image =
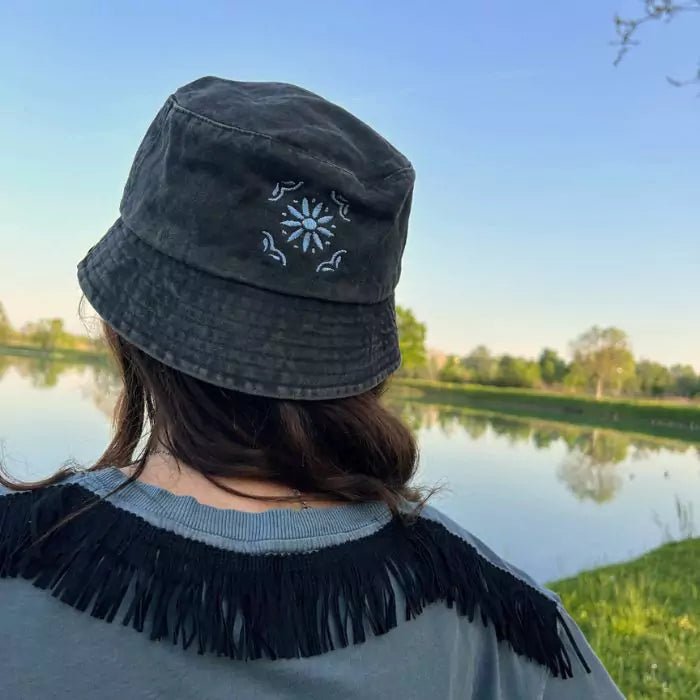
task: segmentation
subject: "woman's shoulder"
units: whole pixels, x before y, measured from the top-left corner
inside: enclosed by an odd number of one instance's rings
[[[526,585],[553,601],[559,601],[557,594],[539,584],[528,574],[501,557],[482,540],[436,507],[431,505],[425,505],[419,514],[423,521],[430,524],[434,528],[442,529],[462,544],[456,548],[464,552],[468,552],[470,556],[475,556],[487,566],[496,568]]]
[[[545,700],[553,699],[581,700],[594,698],[619,700],[622,696],[576,623],[565,609],[559,596],[536,582],[533,578],[498,555],[480,539],[435,507],[425,505],[420,516],[423,524],[449,542],[450,560],[458,578],[458,589],[476,601],[482,623],[494,630],[501,654],[513,653],[548,668],[541,697]],[[475,619],[468,613],[470,620]]]
[[[230,621],[221,618],[218,605],[197,606],[196,601],[226,599],[230,614],[255,627],[263,620],[277,621],[263,631],[274,659],[311,656],[364,641],[369,635],[380,635],[438,605],[450,607],[464,622],[464,634],[471,635],[476,625],[493,633],[493,653],[528,661],[547,669],[551,678],[580,680],[597,661],[555,596],[495,554],[485,544],[434,507],[426,506],[414,518],[385,518],[383,510],[370,506],[340,512],[271,512],[261,516],[239,517],[145,488],[124,489],[125,501],[113,501],[109,493],[124,479],[114,472],[75,474],[57,486],[9,494],[0,497],[0,577],[31,579],[36,587],[48,588],[63,601],[101,619],[115,617],[118,610],[140,611],[137,617],[127,612],[122,622],[141,630],[148,626],[153,639],[198,618],[200,648],[240,659],[259,658],[263,651],[251,636],[238,646],[226,637]],[[181,530],[171,527],[176,514],[209,531],[254,524],[240,535],[255,533],[266,551],[252,550],[248,541],[224,544],[222,539],[194,538],[194,529]],[[329,619],[327,627],[298,625],[298,620],[316,620],[318,601],[323,600],[346,621],[340,628]],[[287,551],[267,551],[270,532],[280,537],[287,532]],[[171,609],[182,615],[170,625],[160,618]],[[156,506],[170,517],[152,519]],[[333,532],[319,537],[318,528]],[[149,591],[159,591],[157,601]]]
[[[413,537],[419,550],[423,547],[430,550],[429,567],[441,592],[438,597],[456,606],[458,613],[471,621],[480,620],[484,626],[492,628],[499,642],[503,642],[518,655],[547,667],[553,676],[566,678],[572,676],[577,669],[587,669],[587,663],[577,644],[570,644],[569,625],[557,595],[538,584],[528,575],[500,557],[481,540],[435,507],[425,506],[414,526],[418,530]]]

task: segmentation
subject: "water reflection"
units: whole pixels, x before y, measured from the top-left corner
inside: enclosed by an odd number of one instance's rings
[[[541,422],[531,419],[519,419],[496,414],[425,404],[389,396],[389,404],[415,430],[437,428],[448,437],[460,432],[466,433],[471,439],[477,440],[490,433],[506,439],[513,445],[528,444],[539,450],[549,450],[560,444],[567,452],[557,468],[557,478],[579,499],[602,503],[612,500],[623,486],[624,480],[616,466],[628,460],[643,460],[661,452],[696,453],[700,456],[700,448],[689,444],[601,429],[585,428],[563,423]],[[633,479],[635,473],[630,473],[628,478]]]
[[[111,418],[112,413],[121,384],[114,367],[106,361],[78,362],[67,360],[58,360],[48,357],[0,355],[0,381],[11,367],[21,377],[27,380],[34,389],[51,389],[57,386],[60,379],[69,374],[81,379],[80,384],[81,393],[92,402],[105,417]]]
[[[580,500],[601,503],[613,500],[623,487],[624,479],[617,466],[628,460],[644,460],[660,452],[700,453],[700,446],[600,429],[583,428],[575,425],[515,418],[493,413],[485,413],[462,408],[439,407],[412,400],[404,391],[395,390],[386,397],[389,404],[414,431],[438,428],[446,438],[465,433],[474,442],[490,434],[500,437],[512,445],[526,444],[539,451],[552,451],[563,447],[565,454],[556,468],[556,477]],[[37,389],[49,389],[56,386],[62,376],[69,373],[79,379],[79,390],[107,419],[111,417],[120,386],[120,381],[113,368],[106,362],[80,363],[58,360],[0,355],[0,380],[10,367]],[[632,471],[627,478],[635,478]]]
[[[604,430],[587,429],[567,424],[516,418],[448,407],[436,408],[396,387],[389,392],[388,402],[418,434],[423,456],[420,478],[424,484],[448,484],[435,498],[434,504],[485,541],[500,554],[541,581],[554,580],[600,564],[631,558],[659,545],[662,540],[697,532],[694,515],[700,512],[698,447]],[[88,467],[102,452],[110,434],[109,422],[120,382],[105,363],[82,364],[0,356],[0,448],[0,457],[19,479],[44,478],[69,459]]]
[[[83,394],[90,398],[97,409],[104,415],[111,420],[117,398],[122,385],[119,377],[114,369],[108,365],[95,365],[92,369],[92,374],[91,381],[83,387]]]
[[[589,499],[601,503],[612,500],[622,485],[622,478],[614,466],[626,460],[630,444],[625,438],[621,439],[618,435],[595,430],[593,432],[582,436],[558,467],[557,476],[580,500]]]
[[[28,380],[33,388],[52,388],[56,386],[62,374],[70,370],[78,374],[84,375],[93,366],[85,364],[79,364],[43,358],[0,356],[0,379],[9,367],[13,367],[20,376]]]

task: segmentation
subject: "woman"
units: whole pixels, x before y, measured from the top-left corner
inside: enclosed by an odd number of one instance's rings
[[[425,495],[411,485],[418,453],[410,432],[379,402],[385,380],[400,365],[393,301],[405,240],[415,171],[405,157],[358,119],[310,92],[286,84],[233,82],[206,77],[178,90],[161,109],[141,144],[126,185],[118,221],[80,264],[78,274],[84,294],[104,321],[106,338],[123,377],[114,438],[97,464],[87,472],[61,473],[41,484],[18,486],[5,477],[0,506],[0,576],[3,697],[12,698],[480,698],[620,698],[618,691],[555,596],[543,590],[425,502]]]

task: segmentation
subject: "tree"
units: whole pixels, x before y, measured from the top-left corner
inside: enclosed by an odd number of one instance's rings
[[[0,344],[4,344],[8,342],[11,338],[13,334],[13,330],[10,322],[4,307],[0,301]]]
[[[449,356],[441,351],[429,349],[427,355],[427,364],[425,370],[426,377],[433,380],[439,379],[440,374],[447,362]]]
[[[498,371],[495,383],[501,386],[531,388],[537,386],[540,382],[540,369],[538,363],[533,361],[508,355],[503,355],[498,362]]]
[[[497,360],[486,346],[480,345],[473,350],[470,354],[463,358],[462,363],[465,368],[470,371],[474,382],[481,384],[491,384],[495,378],[497,373]]]
[[[440,381],[461,383],[465,383],[471,381],[471,373],[463,364],[461,360],[456,355],[450,355],[441,369],[438,374],[438,378]]]
[[[633,46],[638,45],[637,34],[640,27],[648,23],[661,21],[669,22],[680,15],[696,12],[700,12],[700,0],[687,0],[683,2],[679,2],[672,0],[641,0],[643,7],[642,15],[632,18],[623,18],[616,14],[614,19],[618,50],[614,65],[618,65]],[[668,82],[677,87],[700,82],[700,65],[696,71],[695,75],[687,79],[679,79],[667,77]]]
[[[63,320],[54,318],[55,319],[42,319],[38,321],[26,324],[23,328],[21,332],[27,342],[38,347],[43,350],[50,351],[62,345],[66,345],[70,336],[65,332]]]
[[[542,381],[547,384],[558,384],[562,383],[567,373],[568,367],[566,361],[561,358],[555,350],[545,348],[540,355],[538,362]]]
[[[402,372],[409,374],[414,374],[427,367],[427,353],[425,344],[427,329],[425,324],[418,321],[411,310],[397,305],[396,309],[400,348],[402,357]]]
[[[636,377],[638,390],[645,394],[653,396],[662,396],[670,391],[673,384],[673,378],[668,368],[656,362],[643,360],[636,364]]]
[[[635,365],[633,356],[629,346],[627,335],[620,329],[613,327],[603,329],[595,325],[572,343],[573,361],[571,368],[571,375],[573,382],[594,389],[596,398],[601,399],[605,392],[615,391],[619,392],[626,383],[634,377]]]
[[[691,398],[700,393],[700,378],[696,373],[692,366],[688,365],[675,365],[669,369],[672,381],[673,392],[677,395]]]

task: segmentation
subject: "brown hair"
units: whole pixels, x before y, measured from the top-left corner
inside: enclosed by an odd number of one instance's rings
[[[278,482],[300,491],[348,502],[380,500],[397,513],[401,501],[423,502],[422,491],[410,484],[417,466],[417,445],[411,432],[381,401],[385,383],[358,396],[332,400],[294,401],[254,396],[216,386],[190,376],[157,361],[126,340],[104,322],[104,334],[123,381],[114,416],[115,433],[109,445],[91,470],[135,465],[129,481],[133,481],[143,472],[149,454],[160,445],[172,453],[176,460],[191,467],[224,490],[246,496],[219,482],[224,477],[251,477]],[[21,485],[0,473],[0,483],[12,489],[38,488],[63,481],[73,470],[63,470],[45,480]],[[289,500],[285,496],[265,500]]]

